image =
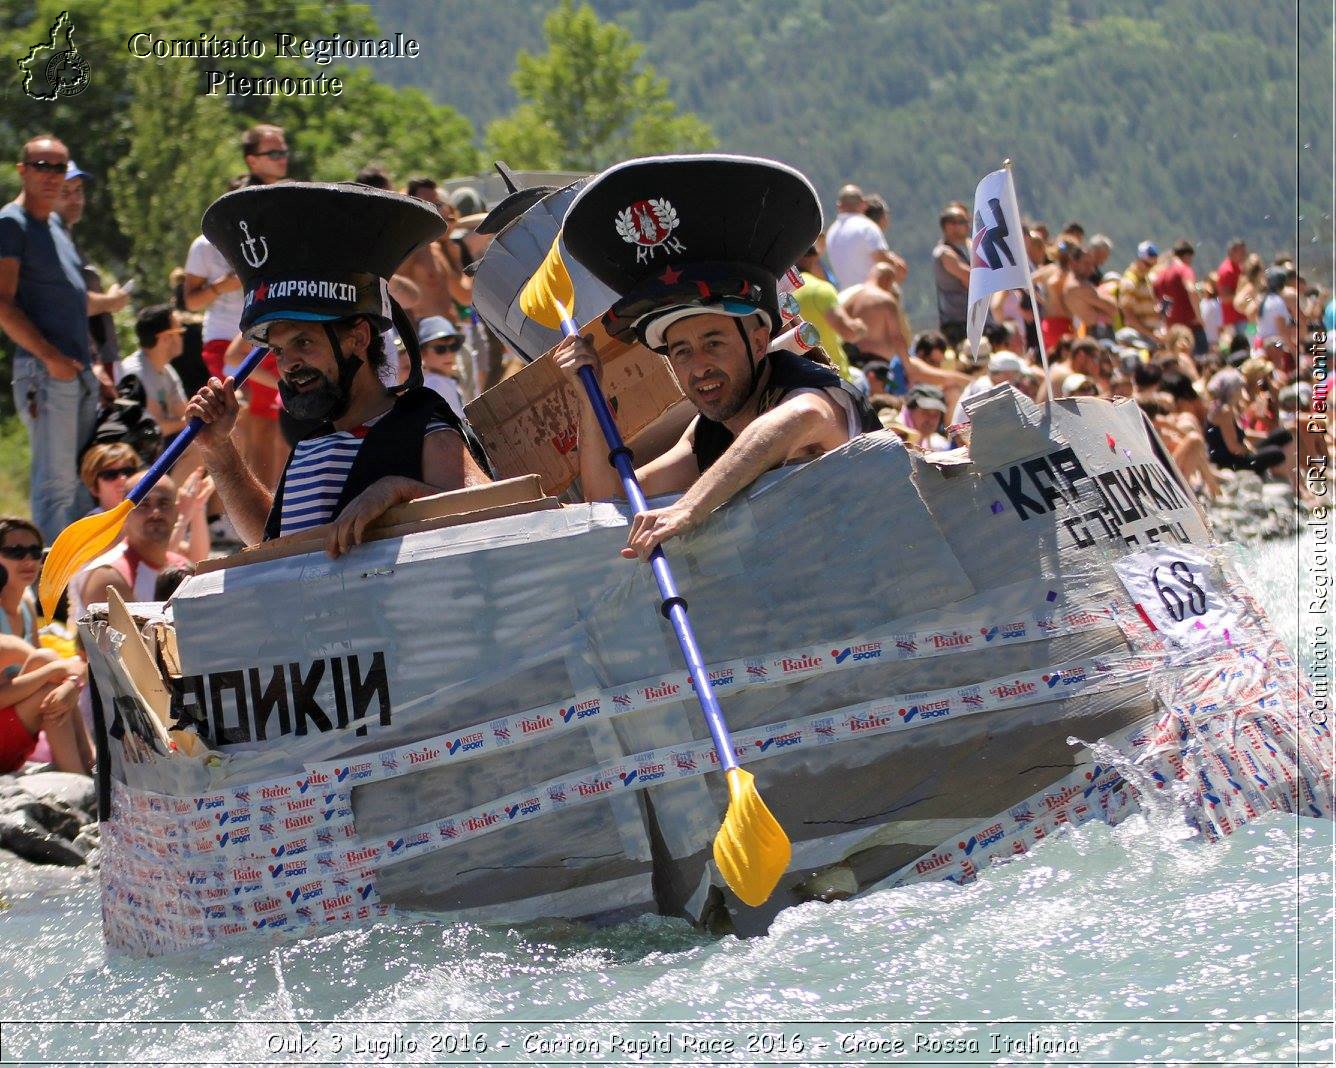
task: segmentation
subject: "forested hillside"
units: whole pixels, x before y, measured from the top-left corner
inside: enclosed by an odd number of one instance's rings
[[[1135,242],[1148,236],[1165,243],[1183,234],[1197,241],[1212,264],[1235,232],[1264,254],[1296,246],[1312,266],[1330,257],[1331,10],[1316,4],[1183,0],[695,0],[592,0],[598,15],[622,23],[646,46],[646,57],[669,81],[672,98],[710,123],[723,150],[776,155],[809,173],[829,206],[835,187],[849,179],[886,195],[894,216],[892,240],[911,259],[911,307],[926,309],[928,252],[936,236],[936,211],[948,198],[969,198],[980,174],[1013,157],[1023,210],[1059,225],[1073,218],[1116,239],[1115,262],[1124,265]],[[470,118],[477,129],[515,104],[509,81],[517,48],[542,51],[542,20],[556,0],[376,1],[373,6],[383,31],[403,30],[421,39],[430,63],[379,63],[379,78],[423,87]],[[1302,188],[1300,234],[1295,235],[1296,164],[1300,154],[1314,165]],[[1302,42],[1303,107],[1296,110],[1296,48]]]

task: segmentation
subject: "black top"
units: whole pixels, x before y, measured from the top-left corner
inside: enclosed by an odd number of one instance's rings
[[[394,476],[422,481],[422,445],[428,425],[434,422],[443,422],[460,435],[484,471],[490,470],[487,460],[471,431],[454,413],[442,397],[430,389],[419,387],[408,389],[397,397],[393,408],[369,429],[350,470],[331,518],[337,518],[348,504],[367,488],[382,477]],[[290,456],[275,494],[265,526],[264,540],[279,537],[285,482],[291,460]],[[310,439],[335,432],[332,423],[326,423],[304,436]]]

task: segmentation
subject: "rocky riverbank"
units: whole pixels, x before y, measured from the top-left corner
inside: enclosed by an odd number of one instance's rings
[[[85,776],[38,769],[29,773],[0,776],[0,848],[30,863],[72,867],[97,864],[98,830],[96,819],[96,788],[93,780]]]
[[[1242,543],[1296,536],[1299,532],[1302,515],[1290,485],[1278,482],[1264,482],[1250,472],[1225,472],[1219,472],[1221,480],[1221,496],[1215,501],[1202,501],[1217,542],[1222,543]]]

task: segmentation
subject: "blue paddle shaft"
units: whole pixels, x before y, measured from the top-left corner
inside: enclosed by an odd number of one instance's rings
[[[153,464],[145,475],[129,493],[127,497],[134,505],[138,505],[164,475],[168,473],[185,452],[204,425],[198,418],[192,418]],[[268,350],[262,346],[257,346],[250,351],[233,377],[237,386],[241,385],[262,360]]]
[[[727,727],[689,620],[684,601],[680,597],[668,562],[660,545],[656,546],[648,558],[679,645],[685,659],[723,771],[735,770],[738,765]],[[647,511],[647,503],[635,474],[631,459],[592,368],[586,366],[579,368],[579,376],[611,453],[610,460],[620,476],[628,502],[634,512]],[[576,324],[568,317],[563,317],[561,324],[564,335],[573,336],[579,332]]]

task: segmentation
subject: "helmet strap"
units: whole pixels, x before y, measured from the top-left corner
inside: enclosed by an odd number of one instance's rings
[[[756,390],[758,377],[757,370],[757,362],[754,355],[751,342],[743,323],[743,318],[734,317],[734,321],[747,354],[749,365],[749,379],[748,399],[752,396]]]
[[[330,345],[339,373],[338,384],[344,399],[341,411],[331,415],[331,421],[343,414],[351,400],[352,381],[363,362],[362,358],[355,355],[345,357],[338,334],[332,323],[327,321],[322,324]]]

